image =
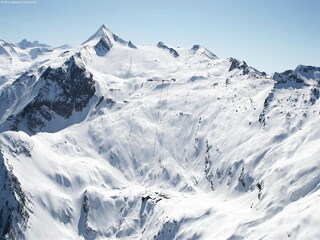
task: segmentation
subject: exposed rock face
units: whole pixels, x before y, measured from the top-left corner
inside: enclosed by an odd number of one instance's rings
[[[119,43],[123,45],[126,45],[131,48],[136,49],[138,48],[130,41],[128,42],[121,38],[117,35],[116,34],[112,34],[113,36],[114,41]]]
[[[294,75],[294,71],[290,70],[288,70],[282,73],[275,73],[273,78],[276,80],[275,88],[290,88],[288,87],[297,88],[303,88],[301,87],[305,86],[305,82],[295,74]]]
[[[195,45],[191,48],[191,50],[196,51],[198,51],[201,47],[201,46],[197,44]]]
[[[162,42],[159,42],[157,45],[157,47],[167,50],[171,53],[170,54],[176,58],[180,56],[179,55],[178,52],[174,49],[170,47],[169,47]]]
[[[0,154],[0,239],[24,239],[22,233],[26,228],[29,215],[27,211],[26,202],[26,197],[20,185],[20,183],[14,174],[13,175],[12,167],[6,163],[1,153]]]
[[[234,70],[235,69],[240,69],[242,70],[244,75],[249,73],[249,71],[250,71],[248,66],[245,61],[240,61],[234,58],[230,58],[231,65],[229,69],[229,72]]]
[[[313,79],[319,82],[320,80],[320,67],[304,65],[300,65],[295,69],[294,73],[299,76],[308,79]]]
[[[99,56],[103,56],[110,51],[110,50],[112,46],[110,42],[111,41],[107,42],[108,41],[104,38],[101,38],[100,40],[94,47],[95,50],[97,55]]]
[[[79,222],[79,230],[79,234],[85,236],[86,240],[88,238],[92,238],[92,239],[97,237],[97,231],[93,228],[90,226],[89,217],[90,206],[88,193],[87,190],[84,193],[82,207],[81,212],[81,216]],[[82,230],[81,232],[80,230],[81,228]]]
[[[128,47],[135,49],[137,49],[137,48],[130,40],[128,43]]]
[[[128,42],[127,42],[123,39],[118,36],[119,35],[113,34],[112,34],[114,41],[118,42],[118,43],[126,45]]]
[[[231,64],[229,70],[229,72],[230,72],[236,69],[242,70],[242,74],[244,75],[251,74],[262,76],[266,76],[266,73],[264,72],[260,72],[257,70],[247,65],[248,64],[244,61],[239,61],[239,60],[235,58],[231,58],[229,59]]]
[[[275,90],[273,88],[267,97],[266,97],[264,102],[263,109],[259,116],[259,122],[262,123],[265,127],[266,123],[266,113],[268,110],[270,104],[273,100],[274,98],[274,94]]]
[[[238,60],[234,58],[230,58],[231,65],[229,69],[229,71],[233,71],[235,69],[241,69],[243,70],[243,74],[247,74],[249,72],[248,69],[248,64],[247,66],[246,62],[241,62]]]
[[[65,62],[63,66],[56,69],[49,67],[44,71],[34,88],[35,89],[40,86],[38,93],[34,99],[22,110],[16,115],[10,117],[12,123],[11,125],[11,129],[17,131],[25,124],[27,128],[31,133],[35,133],[41,130],[49,121],[53,120],[56,115],[60,116],[66,119],[70,117],[73,111],[81,112],[84,109],[95,92],[95,83],[91,74],[85,70],[77,57],[72,56],[69,60]]]
[[[288,70],[281,73],[275,73],[273,77],[275,81],[273,88],[265,100],[263,110],[260,114],[259,118],[259,122],[266,126],[269,116],[274,111],[275,107],[280,108],[279,113],[281,115],[285,118],[288,123],[292,124],[291,116],[295,116],[300,122],[301,125],[306,116],[306,110],[311,106],[315,104],[320,97],[320,68],[312,66],[306,66],[300,65],[294,70]],[[283,91],[292,91],[288,98],[288,96],[283,95]],[[300,105],[300,109],[296,107]]]
[[[35,41],[31,42],[26,39],[23,39],[20,43],[16,44],[22,49],[25,49],[35,47],[45,47],[43,48],[51,47],[49,45],[40,43],[37,41]]]
[[[319,67],[309,66],[299,65],[294,71],[292,70],[288,70],[282,73],[275,73],[273,77],[276,82],[276,87],[279,88],[301,88],[307,86],[315,85],[319,85],[320,79],[320,69]],[[307,81],[310,80],[312,81]]]

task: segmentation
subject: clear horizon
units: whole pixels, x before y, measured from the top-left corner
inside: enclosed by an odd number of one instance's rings
[[[17,0],[15,4],[10,1],[0,1],[0,39],[10,42],[19,42],[25,38],[31,41],[35,40],[55,46],[66,44],[73,46],[79,45],[92,35],[102,24],[106,25],[114,32],[126,40],[130,40],[137,45],[154,45],[161,40],[169,45],[190,48],[195,44],[202,44],[219,57],[234,57],[242,60],[261,71],[269,73],[293,69],[299,64],[320,66],[320,49],[318,45],[320,37],[319,25],[320,21],[320,2],[316,0],[308,0],[303,2],[296,0],[197,0],[184,1],[180,0],[158,0],[154,1],[142,0],[133,1],[125,0],[110,1],[96,0],[92,1],[86,0],[39,0],[27,2]]]

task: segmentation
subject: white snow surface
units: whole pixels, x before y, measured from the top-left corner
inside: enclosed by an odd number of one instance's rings
[[[0,90],[5,86],[9,85],[21,75],[25,72],[32,69],[37,69],[50,59],[55,58],[59,55],[66,51],[70,48],[67,44],[56,48],[52,48],[51,46],[44,44],[40,44],[38,41],[30,42],[25,39],[19,43],[15,44],[6,42],[0,39]]]
[[[8,103],[0,106],[0,124],[6,123],[8,117],[24,108],[37,94],[37,83],[43,70],[38,69],[61,67],[66,60],[79,52],[77,62],[93,75],[96,90],[87,107],[81,112],[73,112],[70,118],[65,119],[57,115],[35,135],[25,131],[3,131],[0,135],[0,163],[16,177],[26,199],[24,204],[28,217],[24,224],[18,221],[13,227],[21,230],[16,239],[227,239],[231,240],[250,239],[320,239],[320,153],[319,100],[312,104],[308,102],[310,91],[319,81],[319,69],[303,74],[299,66],[294,73],[302,75],[308,84],[302,87],[291,87],[284,84],[277,88],[273,76],[267,76],[253,71],[244,75],[241,68],[230,71],[230,59],[219,59],[203,46],[197,51],[175,47],[180,56],[175,58],[169,52],[154,46],[139,46],[135,49],[114,40],[112,32],[104,25],[96,33],[80,46],[66,50],[62,48],[55,49],[34,59],[29,54],[26,61],[21,60],[21,54],[27,50],[9,44],[17,53],[9,52],[10,56],[0,53],[0,67],[7,80],[1,82],[0,91],[1,99],[7,97]],[[108,37],[113,47],[103,56],[97,55],[93,47],[100,39]],[[24,70],[35,75],[33,79],[14,86],[13,82]],[[1,202],[6,200],[5,191],[1,189]],[[264,124],[258,119],[262,112],[266,118]],[[267,108],[265,102],[272,91],[273,95],[269,99]]]

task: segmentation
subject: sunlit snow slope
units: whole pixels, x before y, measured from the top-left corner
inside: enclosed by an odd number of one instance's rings
[[[53,49],[35,42],[12,44],[0,41],[0,66],[1,72],[0,107],[0,236],[4,239],[228,239],[320,239],[320,139],[320,111],[319,106],[320,68],[302,65],[291,71],[267,75],[234,58],[220,59],[203,46],[195,45],[191,49],[175,48],[160,42],[155,46],[137,46],[130,41],[123,40],[103,25],[98,31],[80,46],[74,48],[64,47]],[[43,49],[35,58],[28,48]]]

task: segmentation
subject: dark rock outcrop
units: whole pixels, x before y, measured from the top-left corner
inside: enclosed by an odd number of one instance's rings
[[[242,72],[244,75],[249,73],[250,71],[249,67],[246,62],[242,61],[240,61],[234,58],[230,58],[231,66],[230,64],[229,72],[233,71],[234,69],[238,69],[242,70]]]
[[[162,42],[159,42],[157,45],[158,48],[161,48],[169,51],[172,56],[176,58],[180,56],[179,55],[178,52],[174,49],[170,47],[169,47]]]
[[[305,82],[294,73],[294,71],[290,70],[288,70],[282,73],[275,73],[273,77],[273,78],[276,82],[274,87],[279,89],[284,88],[293,88],[298,89],[303,87],[306,86]]]
[[[244,61],[239,61],[239,60],[234,58],[230,58],[229,60],[231,64],[229,69],[229,73],[230,72],[236,69],[241,70],[243,75],[252,74],[258,76],[262,76],[262,77],[266,76],[266,74],[265,72],[261,72],[254,68],[247,65],[248,64]]]
[[[95,92],[95,83],[92,74],[86,71],[79,58],[79,56],[72,56],[69,60],[65,62],[63,66],[58,68],[54,68],[48,67],[43,73],[33,89],[35,92],[37,88],[39,88],[38,92],[31,102],[26,105],[18,114],[9,116],[11,130],[17,131],[22,129],[23,131],[25,126],[32,134],[38,132],[50,122],[54,119],[56,115],[68,119],[71,115],[73,111],[80,112],[86,107]]]
[[[320,86],[320,67],[299,65],[294,71],[292,70],[288,70],[281,73],[275,73],[273,77],[276,82],[275,87],[278,88],[294,88],[296,89],[301,88],[306,86],[310,86],[310,84],[307,80],[311,80],[315,81],[316,85]]]
[[[137,49],[137,48],[130,40],[128,43],[128,47],[135,49]]]
[[[5,161],[1,153],[0,154],[0,239],[23,239],[23,233],[26,229],[29,216],[27,209],[27,200],[24,192],[21,187],[20,183],[16,177],[13,172],[13,168],[7,163]]]
[[[276,73],[272,76],[275,81],[274,85],[269,94],[265,99],[263,109],[259,116],[259,122],[265,127],[267,123],[267,119],[269,118],[268,113],[274,109],[278,109],[279,114],[286,118],[290,122],[289,120],[292,113],[294,112],[302,122],[305,117],[306,112],[309,107],[315,104],[320,97],[320,67],[308,66],[300,65],[294,70],[288,70],[281,73]],[[284,90],[291,91],[291,93],[288,97],[284,98],[277,94]],[[304,111],[297,111],[297,104],[299,104],[301,109],[304,109]]]
[[[110,51],[110,50],[112,46],[109,40],[108,42],[105,38],[101,38],[100,40],[94,47],[95,50],[97,55],[99,56],[103,56]]]
[[[86,239],[93,239],[97,237],[97,230],[93,229],[90,225],[88,217],[90,209],[89,198],[88,192],[89,191],[85,190],[83,197],[82,207],[79,221],[78,225],[79,235],[83,235]]]

